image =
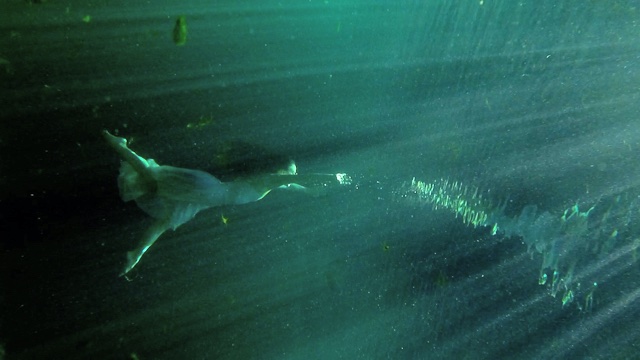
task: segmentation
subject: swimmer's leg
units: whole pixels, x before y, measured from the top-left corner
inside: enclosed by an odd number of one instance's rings
[[[172,226],[166,221],[162,221],[158,220],[146,231],[139,245],[136,249],[127,252],[126,257],[126,263],[124,269],[120,274],[120,276],[124,276],[135,267],[143,255],[155,242],[163,233]]]

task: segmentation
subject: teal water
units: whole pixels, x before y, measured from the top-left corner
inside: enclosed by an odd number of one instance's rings
[[[634,358],[639,341],[638,314],[639,163],[638,70],[640,8],[632,1],[310,1],[295,3],[268,1],[107,2],[11,1],[0,2],[0,209],[2,289],[0,300],[0,359],[423,359]],[[137,153],[163,164],[207,171],[226,181],[246,172],[264,171],[277,161],[294,159],[299,173],[349,173],[355,183],[316,197],[289,191],[274,191],[258,203],[205,210],[173,232],[166,232],[138,264],[130,281],[118,277],[126,251],[133,248],[151,221],[135,204],[120,201],[116,180],[120,160],[100,138],[103,128],[126,138]],[[433,197],[417,197],[406,189],[413,178],[429,183],[444,179],[481,190],[484,210],[504,228],[492,236],[492,226],[469,226],[447,206],[433,207]],[[584,223],[558,220],[577,203],[581,212],[595,206]],[[173,29],[179,16],[186,17],[187,35],[184,45],[174,44]],[[536,206],[538,218],[521,211]],[[539,286],[542,273],[549,279]]]

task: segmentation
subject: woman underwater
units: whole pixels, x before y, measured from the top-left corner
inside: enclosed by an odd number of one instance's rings
[[[153,159],[144,159],[128,148],[126,139],[115,136],[104,130],[103,136],[110,146],[118,153],[122,160],[118,181],[120,195],[124,202],[135,200],[138,206],[156,220],[144,234],[138,246],[127,253],[125,267],[119,276],[125,276],[134,268],[144,254],[166,230],[176,228],[192,219],[200,211],[212,207],[244,204],[260,200],[274,188],[286,188],[314,192],[314,188],[323,188],[329,185],[349,185],[352,179],[346,174],[321,174],[297,175],[295,166],[292,162],[287,170],[274,174],[266,174],[228,182],[222,182],[207,172],[157,164]]]

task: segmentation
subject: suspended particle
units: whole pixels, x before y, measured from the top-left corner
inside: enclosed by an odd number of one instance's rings
[[[538,282],[539,285],[545,285],[547,281],[548,276],[547,275],[544,271],[542,272],[541,273]]]
[[[595,282],[594,282],[591,289],[585,297],[585,308],[584,306],[585,311],[590,312],[593,306],[593,293],[597,287],[597,283]]]
[[[573,292],[570,288],[565,294],[562,299],[562,302],[563,308],[566,304],[571,303],[574,297]]]

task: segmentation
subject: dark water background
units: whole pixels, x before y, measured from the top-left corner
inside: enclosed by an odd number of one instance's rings
[[[407,180],[448,178],[485,189],[495,201],[509,199],[505,213],[513,216],[529,203],[556,214],[579,202],[584,208],[620,197],[630,204],[640,193],[640,80],[640,6],[634,1],[298,1],[1,1],[0,6],[0,226],[2,285],[0,303],[0,341],[8,359],[142,359],[326,359],[635,358],[640,342],[638,291],[640,280],[635,254],[640,232],[621,233],[614,262],[578,253],[600,278],[592,312],[563,305],[537,283],[542,255],[529,253],[521,240],[490,236],[488,228],[471,229],[448,213],[397,200],[397,191]],[[117,276],[124,256],[151,222],[135,205],[119,200],[116,182],[119,161],[99,136],[103,128],[129,138],[132,149],[163,164],[206,170],[223,178],[240,170],[229,163],[257,166],[277,157],[296,159],[299,172],[345,172],[353,175],[358,184],[317,198],[281,190],[254,204],[207,210],[174,232],[167,232],[142,260],[131,283]],[[189,38],[183,47],[172,43],[173,25],[180,14],[186,17]],[[638,211],[629,210],[627,221],[638,222]],[[228,152],[232,143],[247,151]]]

